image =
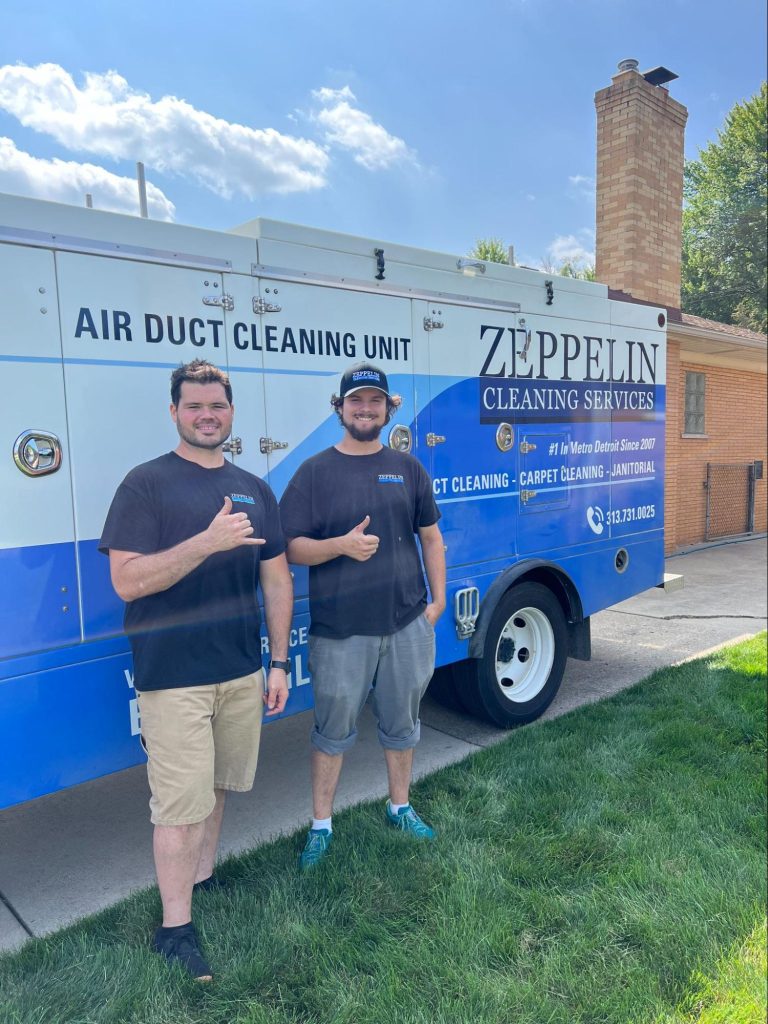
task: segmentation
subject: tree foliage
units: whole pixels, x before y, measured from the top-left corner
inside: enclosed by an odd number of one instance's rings
[[[509,250],[501,238],[492,237],[484,239],[478,239],[467,255],[475,259],[496,263],[509,264]],[[595,269],[593,264],[584,263],[576,259],[566,259],[559,263],[555,263],[549,260],[543,260],[541,269],[548,273],[573,278],[595,281]]]
[[[502,240],[495,237],[484,239],[478,239],[475,243],[474,247],[469,251],[468,256],[484,261],[505,264],[509,264],[509,260],[508,249]]]
[[[561,276],[590,281],[596,281],[595,267],[594,264],[585,263],[572,259],[566,259],[560,265],[555,268],[553,272]]]
[[[684,187],[682,278],[682,305],[686,312],[764,332],[768,329],[766,290],[767,280],[766,242],[768,187],[767,142],[768,91],[764,81],[759,92],[743,103],[737,103],[729,113],[717,139],[700,152],[699,159],[686,163]]]

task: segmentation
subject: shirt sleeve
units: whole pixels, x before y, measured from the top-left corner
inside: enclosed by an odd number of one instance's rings
[[[414,521],[414,532],[417,532],[418,528],[426,527],[436,524],[442,516],[434,498],[431,479],[421,464],[417,462],[416,503]]]
[[[318,539],[313,528],[312,515],[312,504],[309,483],[306,471],[302,465],[296,472],[289,483],[280,501],[280,514],[285,535],[288,540],[302,536]]]
[[[278,556],[285,551],[286,545],[279,508],[274,494],[269,486],[262,481],[262,492],[265,504],[264,525],[264,538],[266,543],[260,550],[260,559],[264,561]]]
[[[129,475],[120,485],[111,504],[99,544],[99,551],[107,555],[110,549],[148,554],[153,554],[160,549],[160,532],[159,511],[153,505],[150,495],[145,487],[139,486]]]

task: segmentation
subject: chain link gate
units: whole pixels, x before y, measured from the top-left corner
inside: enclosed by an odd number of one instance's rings
[[[750,533],[754,530],[755,465],[751,462],[735,464],[719,464],[707,463],[707,477],[705,485],[707,495],[705,537],[707,541],[730,536],[736,536]]]

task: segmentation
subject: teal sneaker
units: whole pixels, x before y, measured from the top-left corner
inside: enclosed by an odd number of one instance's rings
[[[390,801],[387,801],[386,812],[388,822],[397,829],[415,838],[423,840],[432,840],[436,838],[436,831],[426,824],[409,804],[396,813],[391,810]]]
[[[299,866],[302,871],[315,866],[326,856],[332,839],[332,832],[326,829],[314,830],[310,829],[307,835],[305,846],[299,857]]]

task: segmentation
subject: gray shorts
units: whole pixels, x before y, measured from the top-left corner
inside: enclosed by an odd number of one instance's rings
[[[411,749],[420,739],[419,704],[434,671],[435,651],[435,629],[421,613],[414,621],[396,633],[385,636],[368,636],[356,635],[343,639],[309,636],[309,669],[313,684],[315,725],[311,738],[312,745],[328,755],[341,755],[354,744],[357,735],[356,722],[373,684],[373,710],[378,723],[378,738],[383,747],[396,750]]]

